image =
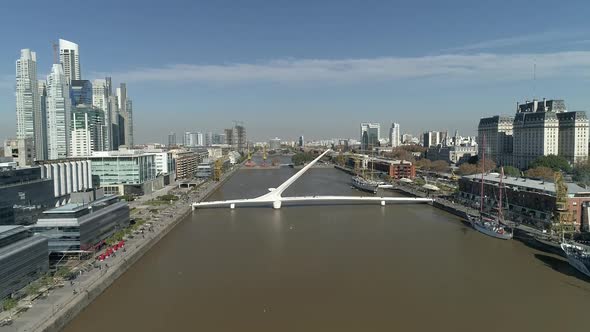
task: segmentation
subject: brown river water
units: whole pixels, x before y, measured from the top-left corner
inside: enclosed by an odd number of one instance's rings
[[[197,210],[183,221],[68,325],[64,331],[434,331],[584,331],[590,327],[590,282],[568,265],[563,258],[533,249],[518,241],[504,241],[487,237],[466,226],[459,218],[425,204],[376,206],[372,205],[283,206],[279,211],[268,208],[208,209]],[[262,194],[270,187],[275,187],[296,171],[289,168],[267,170],[240,170],[208,199],[213,200],[251,197]],[[318,194],[363,195],[350,187],[350,176],[335,169],[312,169],[285,192],[285,196]]]

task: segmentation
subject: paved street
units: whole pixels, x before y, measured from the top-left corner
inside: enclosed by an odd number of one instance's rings
[[[151,240],[169,224],[191,209],[190,203],[202,200],[208,194],[218,186],[221,182],[208,181],[195,189],[189,190],[181,190],[175,189],[178,184],[171,184],[147,196],[142,197],[130,203],[130,207],[138,207],[151,199],[164,195],[174,190],[181,198],[174,203],[150,207],[159,211],[155,214],[142,212],[143,209],[136,209],[131,212],[133,218],[139,216],[145,217],[145,221],[151,223],[152,231],[146,229],[143,234],[139,234],[127,240],[124,248],[117,251],[114,257],[110,257],[103,262],[98,262],[93,258],[87,261],[82,261],[80,266],[89,269],[76,277],[72,283],[65,281],[62,286],[51,290],[46,298],[35,300],[31,308],[15,317],[11,325],[0,327],[0,331],[35,331],[46,321],[55,314],[60,313],[63,308],[68,306],[78,296],[86,296],[85,292],[98,281],[114,271],[132,254]],[[11,317],[14,310],[0,313],[0,321],[5,318]],[[236,168],[223,175],[221,181],[232,175]],[[100,252],[93,255],[97,256]]]

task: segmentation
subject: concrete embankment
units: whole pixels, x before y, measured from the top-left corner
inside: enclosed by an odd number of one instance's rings
[[[147,253],[150,249],[170,232],[179,223],[192,213],[190,203],[180,209],[174,219],[167,223],[153,234],[148,233],[150,237],[147,241],[136,244],[136,248],[128,248],[124,258],[115,264],[109,267],[104,274],[89,285],[87,285],[85,290],[77,295],[54,315],[43,322],[33,331],[56,332],[61,330],[85,308],[95,299],[101,294],[118,278],[122,275],[136,262]],[[219,182],[209,188],[205,194],[200,197],[199,201],[204,200],[221,186],[226,181],[230,178],[237,169],[234,169],[229,173]]]

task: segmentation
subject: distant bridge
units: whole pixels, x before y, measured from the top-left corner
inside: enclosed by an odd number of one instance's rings
[[[193,210],[197,208],[216,207],[228,207],[232,209],[238,206],[271,206],[276,209],[281,209],[282,203],[301,202],[350,203],[380,203],[383,207],[387,202],[394,203],[429,203],[434,201],[430,198],[398,197],[353,196],[310,196],[288,197],[283,197],[282,193],[319,160],[332,150],[328,149],[319,156],[296,173],[276,188],[269,188],[269,192],[263,195],[253,198],[227,200],[221,201],[199,202],[192,203]]]

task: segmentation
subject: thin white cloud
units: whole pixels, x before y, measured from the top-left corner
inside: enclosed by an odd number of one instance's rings
[[[590,76],[590,51],[572,51],[541,54],[495,54],[485,53],[469,55],[443,55],[416,57],[389,57],[333,60],[329,59],[292,59],[278,60],[256,63],[240,63],[216,65],[177,64],[156,68],[141,68],[124,72],[112,73],[93,73],[94,77],[112,76],[119,81],[131,82],[154,81],[172,81],[213,83],[270,81],[271,82],[347,82],[381,80],[395,80],[437,77],[448,79],[478,79],[511,80],[526,79],[531,76],[533,63],[537,63],[537,77],[557,77]]]
[[[581,38],[588,38],[588,33],[583,31],[545,31],[537,33],[507,37],[482,41],[456,47],[444,49],[443,52],[468,51],[485,50],[502,48],[523,46],[530,46],[531,44],[544,42],[561,43],[574,43]]]

